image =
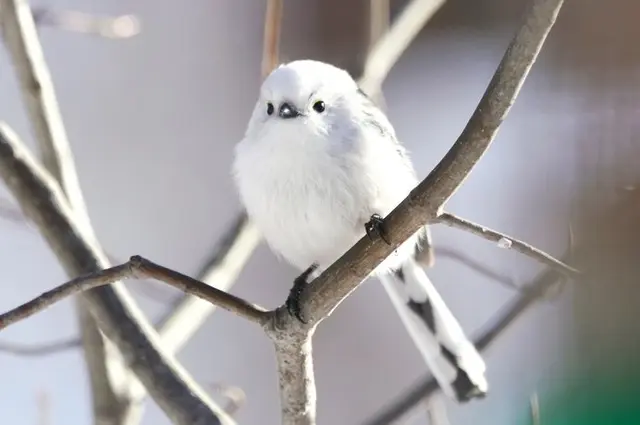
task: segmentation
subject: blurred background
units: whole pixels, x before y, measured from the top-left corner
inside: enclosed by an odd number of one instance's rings
[[[542,423],[587,423],[568,418],[562,396],[583,394],[565,403],[585,414],[597,399],[605,406],[616,406],[622,398],[630,412],[635,404],[622,396],[598,397],[614,390],[637,395],[636,363],[640,354],[637,234],[640,230],[640,193],[634,189],[640,178],[640,89],[640,52],[637,48],[639,2],[583,0],[567,2],[494,145],[447,207],[452,212],[524,240],[560,258],[566,250],[570,225],[583,266],[595,272],[588,278],[567,285],[529,310],[485,353],[492,393],[484,400],[462,405],[446,402],[451,424],[527,424],[531,394],[539,394]],[[235,143],[241,139],[259,88],[265,2],[250,0],[131,1],[115,0],[41,0],[32,6],[100,14],[134,14],[143,23],[141,33],[129,39],[114,40],[44,27],[39,31],[54,81],[92,222],[105,249],[118,260],[137,254],[187,274],[194,274],[241,210],[229,172]],[[425,177],[457,138],[484,91],[525,10],[525,0],[448,0],[396,64],[383,86],[385,108],[401,140],[411,152],[420,177]],[[358,288],[317,331],[314,342],[319,424],[361,424],[428,372],[381,287],[373,280]],[[235,416],[241,424],[277,424],[280,416],[275,363],[271,344],[258,328],[225,312],[215,312],[177,356],[203,387],[240,386],[248,399]],[[78,348],[47,356],[25,357],[0,352],[0,422],[17,425],[82,425],[92,423],[91,393],[82,354]],[[280,52],[282,61],[310,58],[331,62],[358,76],[374,37],[369,20],[374,1],[307,0],[303,2],[285,1]],[[7,310],[67,279],[36,228],[7,218],[0,220],[0,310]],[[429,275],[469,335],[475,335],[519,292],[443,254]],[[433,231],[437,249],[461,253],[518,286],[526,286],[543,267],[529,259],[457,230],[436,226]],[[231,292],[269,308],[284,301],[296,272],[260,244]],[[73,303],[68,300],[0,333],[0,343],[38,344],[73,338],[79,334]],[[0,54],[0,120],[6,121],[35,149],[33,138],[8,54]],[[146,288],[129,282],[128,286],[152,320],[162,315],[175,292],[158,284]],[[169,424],[166,416],[150,401],[141,424]],[[406,424],[426,424],[426,409],[417,409],[403,419]],[[404,8],[406,1],[391,0],[391,18]],[[1,190],[5,206],[13,203],[7,191]]]

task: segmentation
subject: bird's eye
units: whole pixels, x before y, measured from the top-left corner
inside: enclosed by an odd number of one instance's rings
[[[318,101],[313,104],[313,108],[316,112],[321,113],[325,111],[325,103],[322,101]]]
[[[272,115],[274,112],[274,105],[270,102],[268,102],[266,111],[268,115]]]

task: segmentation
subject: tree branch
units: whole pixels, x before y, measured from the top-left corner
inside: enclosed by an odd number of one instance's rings
[[[547,292],[554,287],[563,276],[554,269],[548,269],[538,275],[533,282],[523,287],[522,292],[492,320],[485,326],[485,330],[473,341],[479,351],[485,350],[512,324],[536,302],[544,297]],[[420,383],[402,394],[386,408],[376,414],[370,419],[364,422],[364,425],[385,425],[395,422],[434,393],[440,389],[437,383],[431,376],[422,379]],[[562,262],[571,262],[574,255],[565,255]]]
[[[390,28],[374,45],[366,59],[363,74],[358,82],[361,89],[372,96],[377,92],[390,71],[402,54],[429,20],[447,0],[413,0],[404,7],[401,14],[395,19]]]
[[[450,150],[430,174],[385,218],[384,222],[390,245],[379,239],[371,241],[366,235],[332,265],[306,287],[301,296],[302,313],[312,325],[327,317],[374,269],[385,258],[420,228],[436,219],[447,200],[452,196],[487,150],[517,95],[549,32],[564,0],[532,0],[526,19],[510,44],[484,95],[463,132]]]
[[[97,318],[101,329],[118,348],[130,367],[158,404],[175,424],[233,424],[233,420],[209,400],[205,392],[196,385],[185,370],[170,356],[161,349],[159,337],[119,282],[106,287],[96,288],[84,294],[93,315]],[[0,123],[0,174],[25,213],[38,227],[48,243],[66,268],[79,274],[97,272],[107,267],[106,259],[92,236],[72,219],[73,214],[58,185],[34,160],[15,135],[6,125]]]
[[[444,212],[437,217],[436,222],[444,224],[450,227],[466,231],[483,238],[498,243],[503,248],[514,250],[538,261],[545,265],[557,270],[559,272],[568,276],[573,277],[577,276],[580,272],[541,250],[529,244],[511,237],[507,235],[469,221],[449,213]]]
[[[441,258],[447,258],[459,262],[472,270],[512,290],[520,291],[521,287],[512,278],[494,271],[479,261],[474,259],[463,253],[453,249],[441,247],[436,247],[435,250],[436,255]]]
[[[44,166],[60,184],[74,212],[74,219],[92,240],[96,240],[84,202],[71,148],[68,139],[49,70],[46,63],[30,7],[26,0],[0,0],[0,22],[5,43],[10,54],[30,121],[40,148]],[[77,311],[84,349],[83,353],[88,368],[91,385],[95,420],[101,424],[120,425],[135,425],[141,418],[143,405],[134,400],[130,390],[138,384],[133,375],[125,370],[123,358],[110,341],[104,339],[95,320],[86,310],[89,306],[83,296],[77,300]],[[72,265],[61,260],[60,252],[56,252],[69,278],[87,271],[83,268]],[[105,267],[109,265],[96,241],[95,245],[103,260],[101,266]]]
[[[81,347],[81,342],[76,338],[75,338],[49,343],[29,345],[25,345],[14,343],[0,342],[0,353],[10,354],[18,356],[24,356],[31,357],[55,354],[75,348]]]
[[[219,306],[241,317],[262,325],[268,317],[266,309],[251,304],[239,298],[192,278],[154,263],[139,256],[133,256],[128,262],[109,268],[75,278],[57,287],[10,311],[0,315],[0,330],[8,326],[33,315],[70,296],[129,278],[152,278],[163,282],[175,288],[198,297],[206,301]]]

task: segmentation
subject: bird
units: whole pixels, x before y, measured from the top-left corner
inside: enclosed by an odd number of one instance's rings
[[[240,201],[274,254],[302,272],[292,291],[319,275],[365,235],[385,237],[383,218],[401,202],[419,182],[408,151],[398,140],[394,128],[385,114],[358,85],[347,71],[331,64],[311,59],[299,59],[278,65],[263,81],[243,137],[235,146],[231,170]],[[372,273],[382,284],[401,320],[440,387],[447,396],[459,402],[485,397],[488,391],[485,362],[433,285],[423,268],[433,250],[429,227],[423,226],[378,265]],[[290,311],[297,313],[294,302]]]

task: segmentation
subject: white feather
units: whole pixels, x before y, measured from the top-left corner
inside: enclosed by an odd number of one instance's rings
[[[403,147],[397,142],[394,130],[383,113],[359,92],[355,82],[344,70],[320,62],[303,60],[280,66],[264,81],[244,138],[236,147],[233,172],[241,200],[273,251],[302,271],[314,263],[318,265],[317,274],[330,265],[365,234],[365,224],[375,212],[384,217],[403,200],[418,182],[413,168]],[[404,243],[376,269],[409,331],[435,376],[448,394],[454,395],[450,383],[457,371],[439,352],[442,344],[472,370],[466,372],[486,388],[483,362],[423,272],[410,268],[418,239],[417,233]],[[403,297],[419,302],[430,298],[438,328],[435,336],[414,313],[408,309]],[[278,108],[285,102],[298,110],[301,116],[287,119],[278,116]],[[400,268],[407,274],[404,288],[387,272]],[[319,112],[312,106],[321,100],[326,110]],[[273,114],[267,114],[269,102],[273,107]]]

